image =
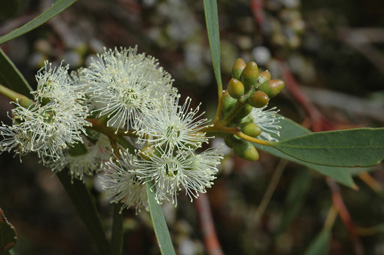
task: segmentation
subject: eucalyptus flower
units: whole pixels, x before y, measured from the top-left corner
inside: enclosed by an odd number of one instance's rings
[[[215,175],[218,171],[216,167],[220,162],[223,157],[219,151],[213,150],[208,150],[200,154],[196,154],[190,150],[180,150],[176,152],[176,154],[159,150],[161,155],[156,155],[156,153],[148,155],[142,159],[137,160],[136,165],[136,169],[137,177],[144,182],[152,181],[153,183],[152,189],[155,194],[155,198],[159,204],[165,200],[169,200],[177,206],[177,196],[180,191],[184,190],[186,195],[192,200],[198,197],[200,193],[205,193],[207,188],[211,187],[212,181],[216,178]]]
[[[279,140],[275,137],[279,137],[280,135],[279,129],[281,129],[281,126],[279,125],[280,121],[281,120],[285,118],[276,114],[280,111],[275,107],[271,108],[267,110],[265,110],[267,106],[268,105],[265,106],[261,108],[253,108],[251,112],[248,116],[249,120],[253,122],[261,128],[262,132],[259,137],[260,139],[270,141],[277,141]]]
[[[107,115],[109,119],[106,125],[121,129],[137,128],[139,123],[137,121],[142,115],[147,113],[158,107],[158,103],[165,94],[174,94],[176,90],[172,86],[173,81],[170,75],[158,64],[158,60],[150,56],[144,54],[137,54],[137,47],[128,49],[124,48],[105,51],[103,54],[98,55],[97,59],[93,61],[89,68],[82,71],[82,78],[85,84],[86,92],[92,102],[94,108],[99,114],[99,116]]]
[[[179,150],[181,149],[186,150],[191,149],[193,150],[201,146],[202,143],[207,142],[207,138],[201,130],[208,125],[208,120],[201,118],[204,113],[205,112],[199,113],[199,105],[194,110],[190,108],[191,98],[187,98],[182,106],[179,106],[179,102],[180,96],[163,96],[160,106],[151,113],[141,119],[142,124],[141,127],[137,132],[140,136],[138,142],[144,143],[145,142],[158,147],[163,147],[167,150],[173,151],[175,149]]]
[[[143,180],[138,179],[135,171],[136,169],[136,157],[124,150],[120,151],[121,158],[113,157],[107,162],[105,164],[105,171],[102,182],[106,197],[114,203],[122,203],[122,209],[126,208],[135,207],[137,212],[141,211],[141,209],[148,209],[146,190]]]

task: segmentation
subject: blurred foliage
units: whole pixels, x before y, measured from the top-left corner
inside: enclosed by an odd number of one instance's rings
[[[358,97],[363,101],[384,107],[384,57],[383,53],[384,31],[384,2],[379,0],[359,1],[242,0],[234,1],[224,0],[218,2],[222,53],[222,72],[224,87],[229,80],[231,67],[237,57],[256,61],[262,69],[268,69],[276,78],[282,78],[281,59],[286,62],[300,85]],[[185,96],[191,96],[195,105],[201,100],[209,116],[214,116],[216,104],[216,90],[204,20],[203,1],[162,0],[115,0],[82,0],[43,26],[2,46],[33,87],[35,73],[46,59],[58,64],[63,58],[73,69],[85,64],[104,47],[139,46],[139,52],[145,52],[158,58],[161,65],[175,78],[175,84]],[[322,230],[328,211],[332,204],[332,192],[321,176],[292,163],[287,164],[264,213],[259,216],[258,209],[280,160],[262,152],[259,161],[251,164],[232,155],[227,156],[222,165],[222,170],[212,189],[208,191],[218,236],[225,254],[303,254]],[[16,254],[94,254],[95,248],[62,187],[51,171],[40,166],[34,156],[24,156],[22,166],[19,159],[5,153],[0,156],[0,206],[18,232],[18,243],[15,249]],[[353,221],[357,227],[357,241],[352,239],[340,218],[334,223],[328,254],[360,254],[384,254],[384,236],[382,226],[384,217],[383,194],[374,191],[356,176],[358,191],[340,186],[341,193]],[[199,227],[197,214],[189,200],[182,196],[176,209],[171,205],[164,205],[164,210],[178,254],[204,254],[203,237]],[[133,210],[124,213],[124,252],[131,254],[158,254],[148,214],[144,212],[137,216]],[[14,1],[0,4],[0,36],[28,21],[51,5],[51,0]],[[384,111],[368,114],[318,103],[317,107],[336,128],[363,126],[383,126],[381,118]],[[307,114],[287,89],[273,101],[281,109],[281,113],[303,124],[307,124]],[[86,182],[98,199],[99,208],[103,216],[111,218],[112,210],[100,191],[98,178]],[[371,169],[370,175],[374,177],[380,188],[384,185],[383,164]],[[8,122],[4,110],[11,107],[6,99],[0,98],[2,121]]]

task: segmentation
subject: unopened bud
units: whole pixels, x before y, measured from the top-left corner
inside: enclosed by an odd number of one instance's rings
[[[233,107],[236,104],[237,100],[230,96],[230,95],[227,90],[223,93],[223,103],[222,110],[224,113],[228,113]]]
[[[270,80],[271,78],[271,73],[267,70],[262,72],[259,75],[258,82],[259,84],[263,84],[265,82]]]
[[[240,77],[243,71],[246,66],[246,65],[245,61],[241,58],[237,58],[235,62],[232,69],[232,77],[236,79],[240,79]]]
[[[257,64],[253,61],[249,62],[242,72],[240,80],[241,80],[245,87],[245,91],[249,91],[250,88],[256,85],[258,79],[259,73]]]
[[[256,137],[260,135],[262,132],[261,128],[259,126],[252,122],[245,122],[240,125],[241,131],[245,134],[252,137]]]
[[[267,94],[261,91],[257,91],[253,93],[252,94],[248,99],[248,103],[254,107],[259,108],[263,107],[268,104],[269,100],[269,98]]]
[[[271,98],[275,96],[280,93],[280,91],[284,88],[285,84],[282,80],[270,80],[260,85],[259,90],[264,92],[265,93]]]
[[[241,143],[241,145],[237,146],[234,147],[234,150],[237,155],[242,158],[251,161],[256,161],[259,159],[259,155],[254,145],[249,142],[242,140],[245,143]]]
[[[240,99],[239,98],[244,95],[244,86],[239,80],[232,78],[229,83],[227,89],[230,96],[236,99]]]

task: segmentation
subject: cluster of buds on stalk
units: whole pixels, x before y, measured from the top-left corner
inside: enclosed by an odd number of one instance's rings
[[[273,141],[277,139],[272,137],[271,133],[279,134],[277,130],[281,127],[277,125],[281,117],[276,116],[277,111],[273,109],[263,111],[267,106],[271,98],[275,97],[284,87],[284,82],[281,80],[271,80],[271,73],[267,70],[260,73],[256,62],[252,61],[247,64],[243,59],[239,58],[235,62],[232,71],[232,78],[229,82],[227,88],[223,94],[223,105],[222,110],[224,118],[220,121],[220,125],[225,125],[228,127],[237,127],[248,137],[255,138],[259,138],[263,140]],[[258,160],[259,155],[253,144],[248,139],[244,139],[235,134],[230,134],[225,137],[226,145],[234,149],[235,153],[242,158],[253,161]]]

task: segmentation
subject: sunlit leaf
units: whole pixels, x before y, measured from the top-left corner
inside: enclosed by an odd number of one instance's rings
[[[161,206],[155,201],[154,195],[151,189],[152,184],[150,182],[146,184],[146,190],[148,199],[148,203],[151,217],[154,228],[155,234],[160,248],[161,254],[166,255],[174,255],[176,254],[174,250],[169,232],[164,216]]]
[[[222,85],[220,65],[220,45],[219,24],[218,17],[217,0],[204,0],[204,7],[206,23],[209,42],[212,59],[213,68],[218,87],[218,91],[222,91]]]
[[[259,149],[267,152],[278,157],[283,158],[296,163],[303,165],[333,179],[338,182],[350,187],[354,187],[355,184],[349,172],[348,168],[332,167],[324,166],[313,164],[300,160],[281,152],[273,147],[256,144],[254,145]],[[284,118],[279,124],[281,127],[279,140],[282,141],[296,137],[312,133],[309,130],[296,123],[288,118]]]
[[[365,167],[375,165],[381,162],[384,158],[384,128],[359,128],[361,129],[342,130],[323,132],[318,132],[273,144],[274,148],[297,159],[310,163],[328,166],[343,167]]]

